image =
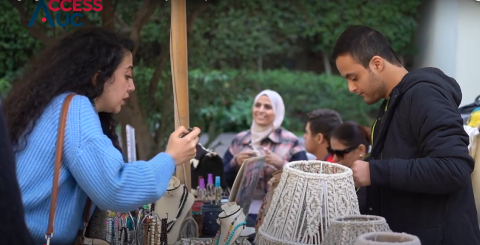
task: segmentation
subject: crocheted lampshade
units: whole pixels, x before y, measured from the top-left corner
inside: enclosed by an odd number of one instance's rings
[[[360,215],[351,169],[338,164],[321,161],[295,161],[285,165],[280,182],[274,193],[271,205],[262,224],[259,228],[255,243],[265,245],[290,244],[320,244],[324,237],[331,219],[341,216],[352,215]]]
[[[271,178],[268,182],[268,189],[267,193],[264,198],[263,202],[257,216],[257,220],[255,225],[255,229],[257,232],[260,225],[261,225],[265,216],[268,211],[269,207],[270,207],[273,196],[273,194],[278,185],[280,181],[281,175],[283,171],[284,170],[279,170],[273,173]]]
[[[371,233],[364,234],[358,237],[354,245],[410,245],[422,245],[418,237],[406,233],[384,232],[373,232]]]
[[[353,245],[358,237],[361,235],[372,232],[389,232],[391,231],[385,219],[385,218],[379,216],[365,215],[349,215],[351,216],[338,217],[331,220],[330,225],[326,234],[325,239],[321,244],[336,245]]]

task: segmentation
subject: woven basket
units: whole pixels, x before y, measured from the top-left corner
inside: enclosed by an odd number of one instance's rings
[[[389,232],[391,231],[385,219],[385,218],[379,216],[365,215],[353,215],[349,216],[338,217],[330,221],[330,225],[325,237],[325,239],[322,244],[329,245],[353,245],[358,237],[363,234],[373,232]]]
[[[283,171],[284,170],[279,170],[273,173],[271,178],[268,182],[268,190],[266,195],[265,196],[260,209],[258,213],[256,222],[255,226],[255,230],[258,231],[259,226],[263,223],[263,220],[271,204],[272,198],[273,198],[273,194],[278,185],[280,181],[281,175]]]
[[[406,233],[384,232],[373,232],[371,233],[364,234],[358,237],[354,245],[393,245],[391,244],[398,245],[422,245],[418,237]]]
[[[323,161],[295,161],[285,165],[280,181],[273,195],[272,201],[264,220],[257,233],[255,244],[269,245],[286,244],[320,244],[327,230],[330,220],[340,216],[351,215],[359,215],[359,208],[352,175],[352,170],[342,165]]]

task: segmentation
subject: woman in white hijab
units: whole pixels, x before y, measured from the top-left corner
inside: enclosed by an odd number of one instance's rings
[[[259,181],[262,188],[256,188],[250,208],[247,220],[247,226],[251,227],[255,226],[259,209],[267,191],[267,182],[275,171],[282,169],[287,162],[301,160],[308,160],[304,146],[294,134],[287,130],[281,127],[285,114],[285,107],[282,98],[277,92],[270,90],[264,90],[255,97],[252,114],[253,118],[251,128],[236,135],[231,144],[223,159],[224,169],[224,178],[231,188],[240,167],[247,158],[254,157],[260,155],[266,155],[265,161],[266,165],[263,172],[260,173],[261,180]],[[257,205],[252,204],[257,201]]]
[[[264,90],[255,97],[252,114],[253,118],[250,130],[243,131],[236,135],[231,144],[229,149],[225,154],[223,159],[225,179],[230,187],[232,186],[238,171],[245,159],[260,155],[266,155],[265,181],[268,181],[270,174],[277,170],[282,169],[287,162],[301,160],[308,160],[304,146],[293,133],[281,127],[285,114],[285,108],[282,97],[276,92],[271,90]]]

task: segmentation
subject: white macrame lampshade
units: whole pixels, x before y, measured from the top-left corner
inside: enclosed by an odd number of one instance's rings
[[[372,232],[391,232],[391,231],[384,217],[369,215],[350,215],[348,216],[338,217],[331,220],[324,241],[322,241],[322,244],[329,245],[353,245],[358,237],[361,235]]]
[[[360,214],[351,169],[342,165],[321,161],[295,161],[285,165],[280,182],[274,193],[271,205],[264,220],[257,233],[255,243],[265,245],[290,244],[320,244],[324,237],[331,219],[341,216]]]
[[[421,245],[420,239],[416,236],[405,233],[385,232],[373,232],[367,233],[362,235],[358,237],[354,245]]]

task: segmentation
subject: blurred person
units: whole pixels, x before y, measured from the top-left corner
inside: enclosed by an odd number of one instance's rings
[[[229,148],[224,155],[223,159],[225,179],[230,187],[233,186],[234,181],[241,166],[246,159],[257,156],[266,155],[265,161],[266,165],[264,169],[260,174],[260,179],[254,194],[252,204],[258,203],[258,207],[251,205],[247,219],[247,226],[253,227],[257,219],[257,214],[267,191],[267,183],[275,171],[283,169],[283,166],[290,161],[308,160],[305,149],[303,145],[295,134],[281,127],[285,113],[285,108],[282,97],[276,92],[271,90],[264,90],[257,95],[254,100],[252,111],[253,120],[250,129],[241,132],[236,135]]]
[[[333,155],[329,154],[327,149],[330,145],[330,135],[333,130],[342,123],[342,119],[338,112],[330,109],[317,109],[307,114],[307,122],[305,128],[305,133],[303,137],[305,141],[305,147],[307,152],[311,153],[315,156],[317,160],[322,160],[330,162],[334,162]]]
[[[350,168],[356,160],[364,160],[368,155],[370,147],[370,134],[364,127],[354,122],[344,122],[333,130],[330,137],[330,146],[328,147],[328,151],[333,157],[334,162],[338,163]],[[360,208],[360,213],[365,214],[366,212],[366,187],[358,187],[356,190]]]
[[[277,92],[270,90],[264,90],[255,97],[252,113],[253,118],[251,128],[237,134],[233,140],[229,148],[224,155],[223,160],[225,174],[225,178],[229,186],[232,186],[239,169],[245,160],[262,154],[266,155],[266,166],[265,170],[266,176],[265,180],[268,181],[268,175],[283,168],[286,163],[292,161],[307,160],[305,149],[303,145],[295,134],[281,127],[285,113],[285,107],[282,98]]]
[[[189,160],[195,156],[195,149],[200,131],[197,127],[182,139],[179,135],[189,132],[182,126],[171,134],[165,152],[160,153],[148,161],[139,161],[126,164],[120,151],[113,114],[119,113],[126,100],[135,89],[133,74],[132,42],[111,31],[98,27],[77,30],[61,39],[52,47],[43,52],[36,63],[31,66],[19,84],[14,84],[13,89],[3,103],[9,134],[17,159],[17,175],[25,210],[26,222],[36,244],[44,244],[50,208],[54,170],[55,152],[61,107],[68,94],[75,93],[68,110],[65,132],[62,166],[60,172],[60,181],[55,219],[55,229],[51,244],[72,244],[79,230],[83,228],[83,214],[88,196],[94,204],[91,213],[97,205],[102,210],[122,211],[127,212],[145,204],[155,202],[165,193],[176,166]]]
[[[367,213],[385,217],[392,231],[409,233],[419,237],[422,244],[480,244],[480,233],[473,193],[471,175],[475,164],[468,152],[468,136],[463,128],[463,121],[458,109],[462,96],[461,90],[457,82],[437,68],[423,68],[409,72],[403,66],[387,40],[380,32],[365,26],[353,26],[344,31],[337,40],[333,50],[332,56],[341,75],[347,79],[349,91],[363,97],[365,102],[370,105],[383,99],[377,118],[372,127],[372,149],[369,160],[355,160],[351,167],[356,187],[367,187]]]
[[[0,109],[0,201],[0,213],[2,213],[0,220],[0,244],[23,245],[31,245],[35,244],[25,223],[24,209],[22,203],[20,190],[16,176],[15,157],[10,142],[3,113]]]

